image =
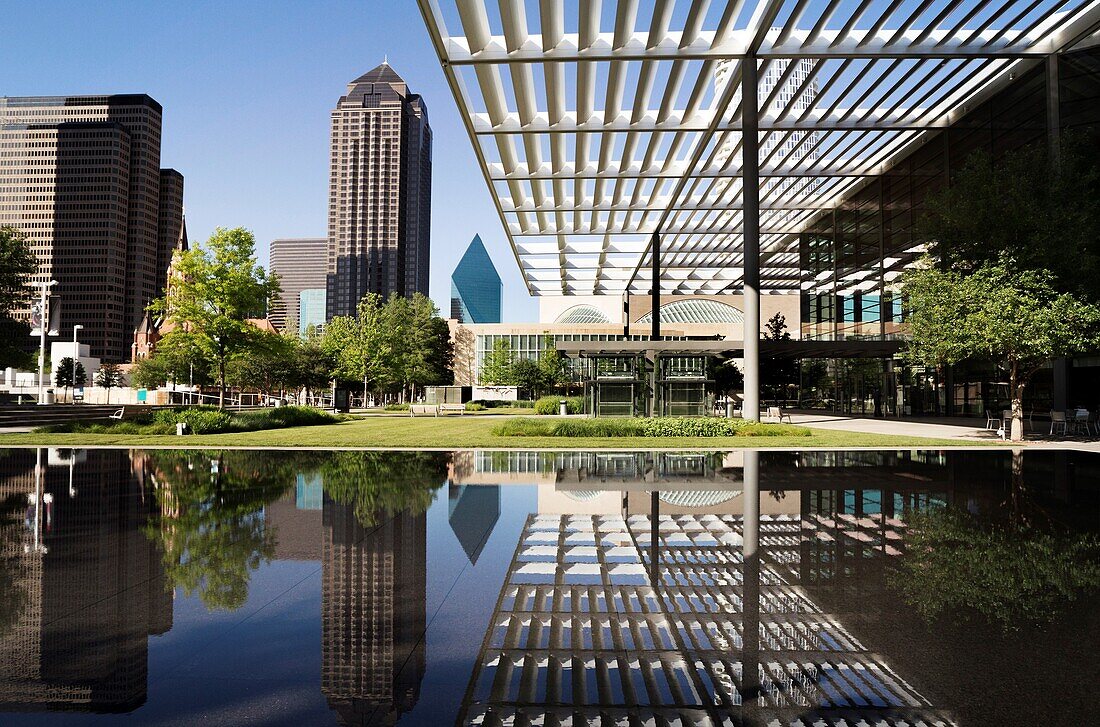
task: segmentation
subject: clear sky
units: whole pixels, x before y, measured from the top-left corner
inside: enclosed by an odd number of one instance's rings
[[[224,0],[220,2],[151,0],[4,0],[3,9],[4,40],[0,44],[0,96],[147,93],[164,106],[162,166],[175,168],[185,175],[185,203],[190,239],[203,240],[218,226],[245,226],[256,234],[263,263],[272,238],[326,236],[330,112],[350,81],[388,58],[390,64],[426,102],[434,135],[431,294],[445,316],[449,311],[449,275],[474,234],[479,232],[504,282],[504,320],[537,320],[537,300],[529,297],[414,0]]]

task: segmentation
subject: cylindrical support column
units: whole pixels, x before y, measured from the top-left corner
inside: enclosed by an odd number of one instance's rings
[[[752,421],[760,421],[760,382],[759,361],[760,305],[759,166],[757,58],[751,55],[742,62],[743,235],[744,243],[743,307],[744,389],[743,418]]]
[[[1060,124],[1059,61],[1057,54],[1051,54],[1046,57],[1045,68],[1047,136],[1051,161],[1057,166],[1060,162]]]
[[[754,711],[759,706],[760,688],[759,672],[760,654],[760,577],[761,565],[759,549],[760,514],[759,465],[759,450],[745,450],[744,455],[743,482],[743,614],[742,693],[746,724],[755,724]]]
[[[651,298],[651,338],[658,341],[661,336],[660,303],[660,280],[661,276],[660,249],[660,232],[653,232],[651,240],[651,263],[652,275]]]

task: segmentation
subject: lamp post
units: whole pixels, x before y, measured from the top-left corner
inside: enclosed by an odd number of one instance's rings
[[[74,324],[73,329],[73,339],[74,349],[72,373],[73,377],[73,390],[74,394],[71,402],[75,407],[76,401],[75,395],[76,381],[76,376],[77,366],[79,362],[79,350],[77,338],[78,331],[82,329],[84,325],[78,324]]]
[[[40,338],[40,346],[38,364],[38,405],[46,404],[45,395],[44,375],[45,359],[45,349],[48,326],[48,318],[49,314],[48,305],[48,289],[58,283],[55,279],[47,282],[38,282],[34,284],[41,288],[40,299],[40,324],[39,328]]]

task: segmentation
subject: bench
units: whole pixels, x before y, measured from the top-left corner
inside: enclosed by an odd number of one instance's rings
[[[109,416],[110,419],[117,420],[122,420],[124,416],[125,412],[125,407],[124,407],[117,410]]]
[[[785,412],[779,407],[767,407],[766,414],[767,418],[774,418],[781,424],[786,418],[786,421],[793,424],[790,414]]]
[[[439,412],[437,407],[435,405],[423,404],[410,404],[408,412],[410,416],[415,416],[419,414],[429,414],[438,416]]]
[[[446,403],[438,405],[438,413],[444,415],[456,412],[463,416],[465,412],[465,405],[460,403]]]

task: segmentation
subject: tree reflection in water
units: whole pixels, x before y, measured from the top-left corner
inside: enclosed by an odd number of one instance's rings
[[[1026,517],[1015,517],[1006,523],[990,523],[964,510],[945,506],[910,515],[905,554],[891,582],[927,622],[948,616],[965,619],[978,615],[1006,630],[1053,620],[1070,601],[1100,587],[1100,539],[1095,534],[1070,532],[1052,525],[1042,529]],[[1013,486],[1012,502],[1017,505],[1022,491]]]
[[[272,559],[276,536],[264,527],[262,508],[276,500],[294,483],[296,472],[292,459],[254,451],[195,452],[179,451],[151,451],[146,454],[155,479],[160,515],[145,526],[146,535],[162,543],[167,580],[190,596],[197,593],[208,609],[235,610],[245,604],[252,571]]]
[[[418,515],[426,511],[435,499],[436,493],[447,479],[450,454],[445,452],[409,452],[344,451],[327,453],[321,461],[318,469],[322,476],[323,488],[327,495],[338,503],[352,505],[360,525],[369,526],[375,524],[382,518],[405,512],[411,515]]]
[[[197,594],[209,610],[236,610],[246,603],[251,573],[274,556],[278,533],[265,525],[262,511],[295,484],[298,474],[320,474],[326,494],[339,503],[352,505],[361,524],[371,526],[383,517],[406,511],[415,516],[427,510],[447,476],[449,454],[437,452],[324,452],[278,453],[250,451],[199,452],[177,451],[150,451],[147,464],[154,477],[160,515],[145,526],[146,536],[161,541],[169,585],[182,588],[186,596]]]
[[[27,506],[27,496],[19,494],[12,494],[0,500],[0,637],[4,637],[19,621],[27,604],[27,592],[21,581],[19,558],[22,548],[23,516]]]

